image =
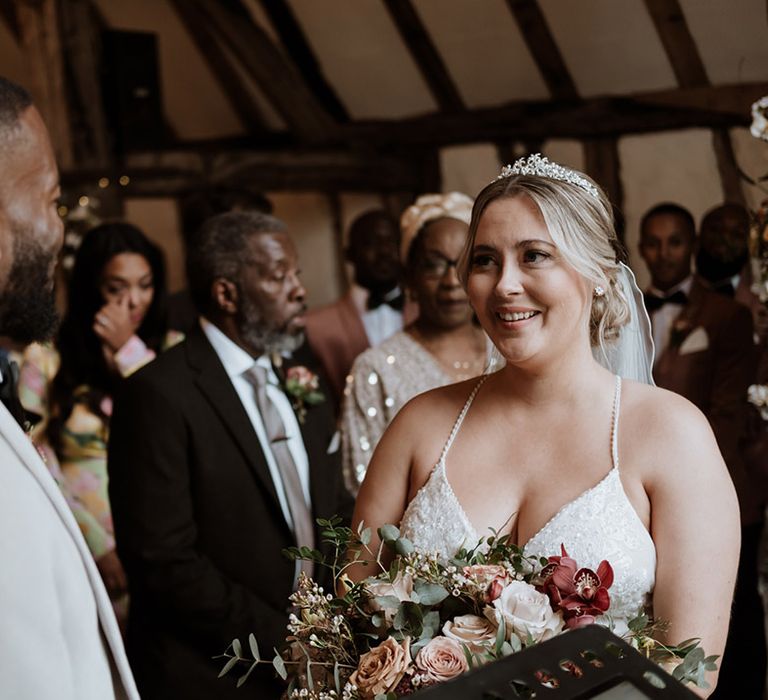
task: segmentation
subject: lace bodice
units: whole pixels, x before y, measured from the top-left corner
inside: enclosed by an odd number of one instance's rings
[[[611,615],[616,623],[617,631],[643,608],[648,607],[655,580],[656,554],[654,543],[626,495],[620,477],[617,446],[621,387],[621,380],[617,376],[611,439],[612,468],[602,480],[563,506],[523,547],[527,554],[544,557],[559,554],[561,543],[580,566],[596,569],[601,560],[607,559],[614,570],[615,578],[611,590]],[[408,505],[400,524],[401,533],[421,552],[435,552],[447,558],[464,546],[474,546],[481,537],[474,529],[447,478],[445,466],[446,456],[485,377],[475,387],[458,417],[439,460],[428,479]]]

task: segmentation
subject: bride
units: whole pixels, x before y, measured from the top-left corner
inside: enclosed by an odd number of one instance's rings
[[[535,155],[508,167],[478,195],[460,268],[462,280],[479,321],[495,346],[502,368],[477,379],[440,388],[418,396],[403,408],[380,441],[358,497],[353,526],[363,521],[374,530],[386,523],[400,523],[401,532],[420,550],[452,555],[463,545],[473,546],[493,528],[536,556],[559,555],[561,543],[580,566],[594,568],[605,558],[614,566],[611,612],[619,627],[645,607],[669,623],[668,642],[699,637],[707,654],[723,654],[739,550],[738,509],[734,489],[710,428],[702,414],[684,398],[652,386],[648,322],[631,272],[617,261],[618,244],[607,199],[590,178]],[[357,567],[352,576],[363,578],[371,568]]]

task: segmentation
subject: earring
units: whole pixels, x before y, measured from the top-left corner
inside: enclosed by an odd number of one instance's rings
[[[605,294],[605,290],[602,286],[598,285],[594,287],[593,293],[594,297],[598,297],[596,298],[603,297]]]

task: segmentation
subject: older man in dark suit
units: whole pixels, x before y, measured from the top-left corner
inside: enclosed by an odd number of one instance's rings
[[[727,296],[716,292],[690,270],[696,247],[695,221],[687,210],[677,204],[667,203],[656,206],[645,215],[641,223],[640,251],[651,273],[652,283],[645,297],[652,323],[656,353],[654,377],[659,386],[683,395],[699,407],[709,420],[737,491],[741,511],[742,549],[731,628],[722,663],[718,686],[712,698],[762,698],[765,673],[765,645],[762,610],[756,588],[756,553],[762,520],[761,493],[746,469],[742,449],[747,427],[747,388],[754,380],[757,356],[754,350],[752,317],[748,309]]]
[[[265,655],[285,638],[288,601],[302,567],[282,556],[283,547],[319,544],[315,518],[350,513],[352,501],[343,489],[331,401],[308,406],[301,393],[287,394],[284,376],[291,368],[279,360],[281,354],[296,357],[302,338],[305,291],[298,277],[297,253],[283,223],[265,214],[241,212],[216,216],[203,226],[188,257],[189,286],[202,319],[184,342],[129,379],[115,404],[109,453],[110,489],[118,550],[125,565],[132,599],[128,628],[128,649],[143,698],[241,698],[231,678],[216,679],[222,663],[211,658],[224,651],[232,639],[254,633]],[[250,676],[251,697],[278,697],[280,689],[269,666]]]

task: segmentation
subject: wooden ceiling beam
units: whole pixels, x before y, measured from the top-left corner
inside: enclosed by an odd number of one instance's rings
[[[687,88],[705,86],[709,85],[709,80],[701,57],[692,35],[689,29],[679,0],[644,0],[647,8],[674,72],[678,83],[680,87]]]
[[[67,188],[96,182],[105,175],[115,180],[122,175],[127,175],[131,181],[122,190],[126,196],[157,197],[176,196],[207,185],[233,185],[250,187],[263,191],[291,190],[393,192],[405,190],[416,192],[426,191],[427,184],[433,184],[436,158],[424,157],[420,152],[403,155],[377,155],[339,150],[294,150],[279,152],[259,152],[242,150],[201,153],[197,151],[162,153],[155,152],[128,154],[124,166],[110,174],[98,169],[72,168],[62,171],[62,183]]]
[[[593,138],[695,127],[715,128],[749,125],[751,103],[768,91],[768,83],[753,83],[733,86],[717,86],[647,93],[624,97],[614,97],[567,101],[536,101],[511,103],[505,106],[468,111],[462,114],[435,114],[399,120],[361,121],[344,127],[343,134],[352,143],[371,144],[380,147],[387,145],[442,145],[466,143],[541,140],[552,138]]]
[[[291,8],[285,0],[260,0],[261,5],[268,16],[285,49],[303,77],[308,87],[327,112],[340,123],[349,121],[348,111],[332,86],[325,77],[318,61],[306,37]]]
[[[552,96],[556,99],[572,99],[578,97],[578,91],[544,15],[537,0],[507,0],[508,5],[520,29],[522,37],[542,76]]]
[[[320,143],[334,140],[337,125],[322,108],[309,90],[295,67],[287,60],[262,28],[252,21],[246,21],[240,12],[233,10],[229,2],[225,3],[214,0],[185,0],[190,4],[195,5],[207,18],[210,24],[240,62],[249,75],[253,78],[298,139],[307,143]]]
[[[438,51],[417,12],[411,0],[384,0],[384,4],[424,79],[431,93],[442,111],[451,112],[462,112],[465,108],[464,102]]]
[[[226,95],[227,99],[248,133],[252,134],[262,132],[266,129],[264,115],[255,100],[243,86],[242,79],[231,59],[218,39],[218,35],[213,32],[205,17],[194,4],[183,0],[171,0],[171,4],[190,37]]]

